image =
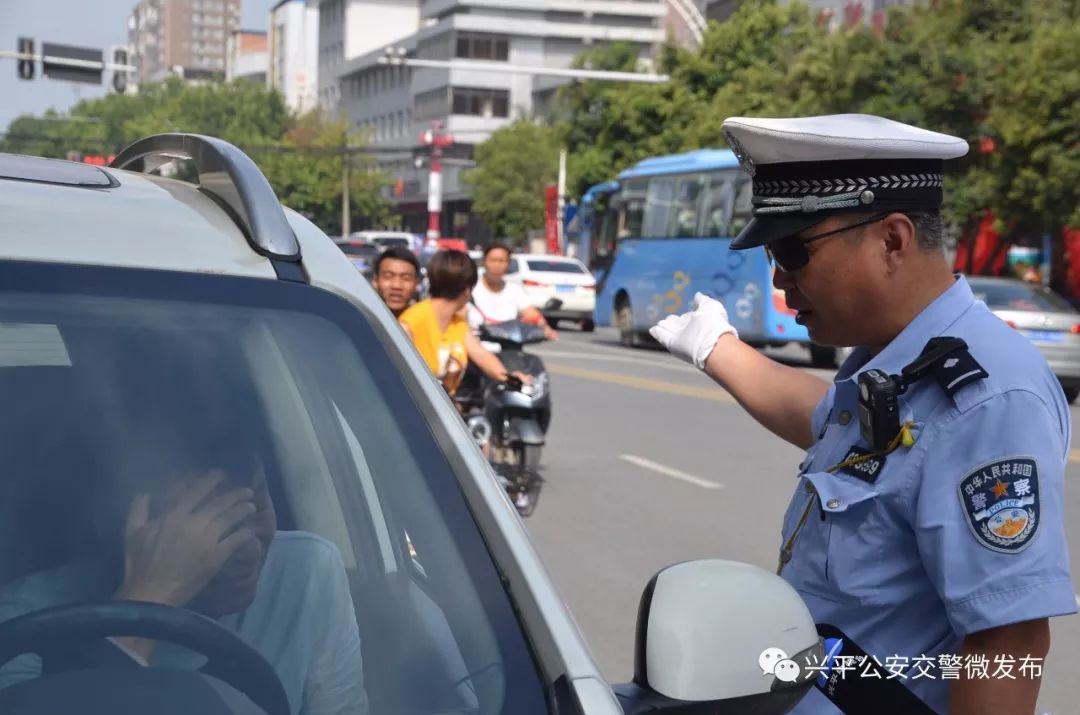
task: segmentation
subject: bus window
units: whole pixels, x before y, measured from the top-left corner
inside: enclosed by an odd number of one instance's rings
[[[701,202],[707,180],[706,176],[699,174],[678,177],[677,181],[674,204],[669,229],[666,235],[670,237],[681,238],[691,238],[699,236],[698,227]]]
[[[732,218],[729,227],[728,235],[733,237],[742,231],[752,218],[752,182],[748,176],[741,173],[736,181],[735,194],[735,199]]]
[[[597,256],[607,258],[614,252],[619,219],[622,213],[615,207],[605,207],[605,209],[600,223],[597,241]]]
[[[627,181],[620,198],[621,207],[617,238],[639,238],[643,236],[643,231],[646,197],[648,184],[647,180]]]
[[[668,234],[668,228],[672,218],[675,183],[675,179],[671,177],[655,177],[649,180],[645,206],[645,210],[642,234],[642,238],[666,238]]]
[[[726,237],[731,213],[731,206],[733,199],[733,171],[712,172],[708,177],[709,183],[702,205],[700,235],[707,237]]]
[[[615,250],[615,244],[619,220],[622,216],[618,197],[610,194],[597,196],[593,209],[593,217],[590,224],[588,238],[589,243],[588,262],[588,267],[591,271],[606,270],[610,264]]]

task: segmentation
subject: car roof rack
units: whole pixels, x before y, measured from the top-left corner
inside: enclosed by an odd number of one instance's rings
[[[233,144],[213,137],[188,133],[164,133],[138,140],[120,151],[110,164],[111,168],[149,173],[176,159],[190,159],[198,172],[198,187],[230,213],[254,250],[272,260],[280,277],[284,277],[279,262],[299,264],[301,260],[299,243],[269,182],[252,160]]]

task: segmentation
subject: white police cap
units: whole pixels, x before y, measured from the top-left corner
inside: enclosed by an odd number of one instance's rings
[[[753,177],[753,218],[731,245],[737,249],[759,246],[795,234],[837,213],[935,210],[942,204],[943,160],[961,157],[969,150],[966,140],[872,115],[844,114],[798,118],[727,118],[723,124],[725,136],[744,169]]]

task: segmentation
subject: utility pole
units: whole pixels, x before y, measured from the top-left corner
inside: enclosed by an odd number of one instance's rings
[[[346,142],[342,147],[342,151],[341,155],[342,161],[342,237],[347,238],[351,232],[350,191],[350,172],[351,154]]]
[[[427,239],[437,239],[441,237],[442,181],[442,164],[443,148],[451,146],[454,142],[453,136],[445,132],[443,122],[437,120],[432,122],[432,128],[424,132],[421,136],[421,143],[425,146],[431,146],[431,159],[428,198],[429,224],[427,232]]]
[[[563,147],[560,151],[557,190],[558,194],[557,199],[557,236],[560,255],[561,254],[565,255],[566,250],[564,230],[565,201],[567,166],[567,150]]]

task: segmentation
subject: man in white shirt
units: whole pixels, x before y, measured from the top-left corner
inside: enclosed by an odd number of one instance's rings
[[[472,292],[472,304],[469,315],[471,325],[475,327],[481,323],[496,323],[519,319],[525,322],[543,325],[546,339],[553,340],[558,338],[558,333],[548,325],[540,311],[532,305],[523,288],[519,284],[506,282],[505,277],[509,267],[511,252],[509,248],[500,244],[492,244],[485,250],[483,259],[484,273]]]

